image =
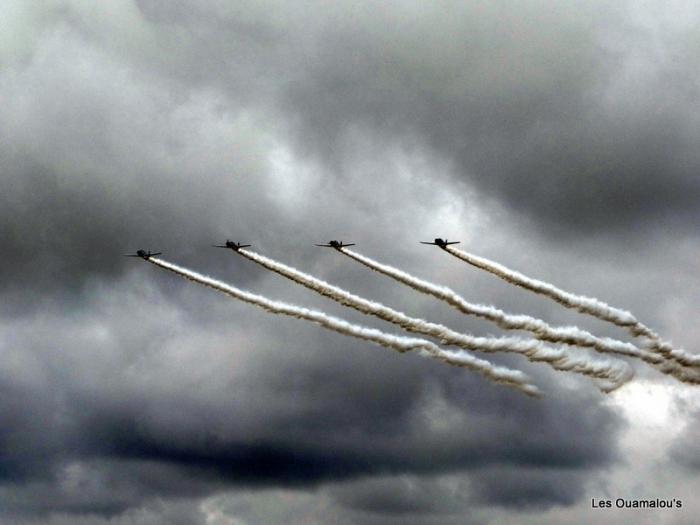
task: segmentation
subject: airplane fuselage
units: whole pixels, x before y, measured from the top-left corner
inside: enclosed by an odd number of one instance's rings
[[[426,244],[435,245],[443,249],[445,249],[448,245],[457,244],[460,242],[458,241],[449,242],[447,239],[437,238],[435,238],[433,242],[431,242],[419,241],[423,244]]]
[[[252,245],[244,245],[238,242],[234,242],[229,240],[228,239],[224,245],[214,245],[214,247],[231,249],[235,251],[239,251],[241,248],[245,248],[250,246]]]
[[[345,247],[354,246],[355,244],[354,243],[344,244],[342,241],[332,240],[325,244],[318,244],[315,246],[324,247],[330,247],[335,249],[338,250]]]
[[[138,249],[136,253],[132,254],[125,254],[125,256],[132,257],[138,257],[147,260],[151,257],[159,255],[163,254],[161,253],[163,252],[151,253],[150,251],[146,252],[145,250]]]

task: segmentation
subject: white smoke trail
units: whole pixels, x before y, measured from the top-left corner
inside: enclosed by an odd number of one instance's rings
[[[668,364],[664,357],[639,348],[632,344],[609,338],[601,338],[574,326],[554,327],[542,320],[530,316],[510,314],[492,306],[471,303],[448,287],[437,285],[416,277],[396,268],[376,261],[346,248],[339,248],[341,253],[371,269],[394,279],[420,292],[430,295],[451,305],[460,312],[490,321],[507,330],[525,330],[531,332],[540,340],[592,348],[601,353],[613,353],[638,358],[675,377],[681,381],[700,384],[700,379],[674,361]]]
[[[408,331],[437,338],[442,344],[458,346],[464,349],[487,352],[502,352],[519,353],[536,362],[545,362],[557,370],[575,372],[601,379],[611,380],[619,387],[631,378],[631,370],[624,362],[596,361],[586,357],[576,358],[569,356],[560,349],[547,346],[538,341],[511,337],[493,338],[475,337],[454,331],[444,326],[408,316],[379,303],[367,300],[295,269],[249,250],[239,249],[238,253],[270,270],[275,272],[340,303],[366,314],[374,316],[397,325]]]
[[[493,274],[510,283],[550,298],[564,306],[595,317],[627,329],[635,336],[641,336],[647,338],[650,342],[646,348],[660,354],[685,366],[696,367],[700,366],[700,356],[690,354],[682,350],[673,349],[671,345],[663,340],[653,330],[642,323],[630,312],[613,307],[597,299],[570,293],[560,289],[551,284],[528,277],[519,272],[510,269],[500,264],[478,256],[473,255],[452,246],[444,246],[444,250],[454,256],[476,267]]]
[[[651,336],[647,336],[650,340],[646,347],[647,348],[679,363],[685,366],[700,369],[700,355],[694,354],[690,354],[683,350],[673,348],[670,343],[661,339],[659,335],[650,330]]]
[[[180,275],[194,282],[207,286],[241,301],[257,306],[271,313],[284,315],[312,322],[339,333],[372,342],[376,344],[402,352],[417,350],[451,365],[464,367],[479,373],[495,382],[516,388],[526,394],[533,396],[541,395],[539,389],[530,383],[526,375],[520,371],[512,370],[502,366],[497,366],[485,360],[477,358],[465,352],[447,352],[428,340],[391,335],[376,329],[356,325],[318,311],[292,305],[283,302],[270,300],[264,297],[241,290],[222,282],[155,257],[149,257],[148,261],[155,265]]]

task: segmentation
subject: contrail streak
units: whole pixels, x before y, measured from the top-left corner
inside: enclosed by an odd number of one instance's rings
[[[367,300],[288,266],[248,250],[238,249],[238,253],[268,269],[294,281],[318,293],[363,313],[374,316],[397,325],[410,332],[436,337],[444,345],[453,345],[466,349],[487,352],[506,352],[524,354],[530,361],[545,362],[557,370],[576,372],[596,378],[609,380],[619,387],[631,378],[631,369],[624,363],[605,360],[595,361],[588,358],[575,358],[568,355],[560,349],[549,347],[536,340],[526,340],[514,337],[490,338],[471,336],[454,331],[444,326],[408,316],[379,303]]]
[[[700,379],[675,362],[667,362],[665,358],[657,354],[639,348],[632,344],[609,338],[601,338],[574,326],[554,327],[542,320],[530,316],[510,314],[492,306],[471,303],[448,287],[437,285],[416,277],[396,268],[376,261],[346,248],[338,248],[341,253],[371,269],[394,279],[418,291],[432,296],[449,304],[462,313],[475,316],[495,323],[501,328],[509,330],[525,330],[531,332],[540,340],[591,348],[601,353],[611,353],[639,358],[660,370],[673,376],[682,381],[700,384]]]
[[[395,336],[376,329],[356,325],[318,311],[292,305],[283,302],[270,300],[264,297],[241,290],[222,282],[155,257],[146,259],[153,264],[177,274],[189,280],[209,287],[241,301],[257,306],[270,313],[285,315],[315,323],[335,332],[365,340],[401,352],[419,350],[448,364],[467,368],[479,373],[495,382],[513,387],[528,395],[535,396],[541,395],[539,389],[530,383],[526,375],[520,371],[512,370],[502,366],[497,366],[485,360],[477,358],[465,352],[450,352],[442,349],[433,343],[424,339]]]
[[[662,340],[653,330],[642,323],[630,312],[613,307],[595,298],[578,295],[562,290],[551,284],[528,277],[519,272],[510,269],[498,263],[466,252],[451,246],[444,246],[444,250],[454,256],[478,268],[493,274],[510,283],[550,298],[566,307],[597,318],[627,329],[632,335],[646,337],[650,341],[647,348],[685,366],[696,367],[700,366],[700,356],[694,355],[681,350],[673,349],[670,344]]]

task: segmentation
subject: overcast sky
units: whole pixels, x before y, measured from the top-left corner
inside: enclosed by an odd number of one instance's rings
[[[593,381],[510,356],[488,358],[526,372],[545,393],[535,400],[469,372],[412,353],[400,354],[299,321],[276,317],[122,254],[141,248],[164,252],[166,259],[266,296],[308,306],[392,333],[400,329],[343,308],[214,245],[229,239],[253,244],[257,251],[402,311],[478,335],[501,334],[496,326],[469,318],[313,243],[336,239],[357,243],[357,251],[457,290],[470,300],[627,340],[626,332],[568,311],[417,242],[440,236],[460,241],[466,250],[628,310],[680,347],[696,353],[700,336],[700,234],[700,10],[695,2],[419,1],[125,0],[4,0],[0,5],[0,410],[0,522],[11,524],[101,525],[464,524],[695,523],[700,467],[700,393],[633,361],[636,378],[613,395],[602,394]],[[684,507],[672,510],[591,509],[591,498],[677,498]]]

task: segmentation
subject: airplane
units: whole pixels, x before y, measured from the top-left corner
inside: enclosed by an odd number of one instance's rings
[[[243,245],[237,242],[234,243],[233,241],[227,240],[225,244],[226,245],[213,245],[213,247],[224,248],[228,248],[237,251],[242,248],[250,247],[252,245]]]
[[[135,257],[139,257],[144,259],[147,260],[151,257],[159,255],[163,254],[161,253],[163,252],[152,253],[149,251],[147,252],[143,250],[139,249],[135,254],[126,254],[123,256]]]
[[[339,249],[345,247],[354,246],[355,244],[354,243],[348,244],[344,244],[342,241],[332,240],[327,244],[317,244],[314,246],[325,247],[330,247],[335,249]]]
[[[423,244],[436,245],[444,249],[446,246],[460,243],[460,241],[456,241],[450,242],[449,243],[447,239],[444,240],[440,238],[436,238],[435,237],[434,242],[427,242],[421,241],[419,242]]]

